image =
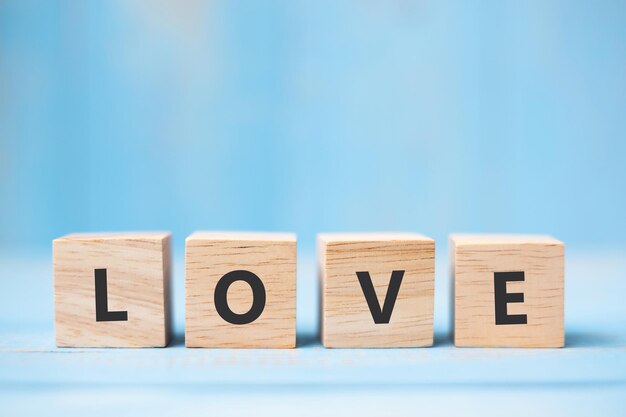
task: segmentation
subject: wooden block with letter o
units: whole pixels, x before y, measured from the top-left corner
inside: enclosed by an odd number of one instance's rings
[[[294,348],[296,340],[296,237],[292,234],[270,233],[247,233],[197,232],[186,239],[186,346],[192,347]]]
[[[477,235],[452,235],[450,239],[451,260],[454,283],[454,344],[461,347],[564,347],[564,246],[562,242],[548,236],[520,235]]]
[[[59,347],[165,347],[170,339],[170,316],[169,312],[170,294],[170,233],[147,232],[142,233],[78,234],[64,236],[53,241],[53,255],[56,341]]]
[[[333,233],[318,235],[318,243],[322,292],[322,320],[321,327],[322,341],[325,347],[338,348],[394,347],[420,347],[433,345],[434,269],[434,241],[420,234],[408,233]]]

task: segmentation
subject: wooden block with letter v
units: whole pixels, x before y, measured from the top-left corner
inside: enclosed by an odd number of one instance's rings
[[[161,232],[73,234],[53,240],[55,320],[56,341],[59,347],[165,347],[170,339],[170,234]]]
[[[196,232],[186,239],[186,325],[185,338],[187,347],[291,348],[295,347],[296,339],[296,236],[292,234],[271,233],[213,232]]]
[[[454,284],[454,344],[461,347],[564,347],[564,244],[552,237],[531,235],[459,235],[450,236],[451,268]]]
[[[408,233],[331,233],[318,235],[318,244],[322,293],[321,336],[324,346],[332,348],[416,347],[433,346],[434,272],[434,241],[420,234]]]

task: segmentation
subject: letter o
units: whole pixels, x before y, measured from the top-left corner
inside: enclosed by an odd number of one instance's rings
[[[260,278],[252,272],[244,270],[236,270],[227,273],[219,280],[215,288],[214,299],[215,308],[222,319],[230,323],[239,325],[248,324],[256,320],[262,313],[264,309],[266,301],[266,294],[264,286]],[[232,311],[228,305],[227,296],[228,290],[231,284],[236,281],[244,281],[251,287],[253,294],[253,298],[252,305],[248,312],[242,314],[238,314]]]

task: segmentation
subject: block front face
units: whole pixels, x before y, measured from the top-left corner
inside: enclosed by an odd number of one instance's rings
[[[170,336],[169,291],[170,269],[170,235],[166,233],[121,233],[117,234],[84,234],[70,235],[54,240],[53,246],[56,342],[59,347],[162,347],[168,344]]]
[[[434,271],[434,240],[418,234],[323,234],[318,237],[318,243],[322,292],[322,341],[324,346],[333,348],[386,347],[414,347],[431,346],[433,341]]]
[[[296,335],[296,236],[291,234],[265,233],[219,233],[197,232],[186,239],[186,346],[191,347],[212,347],[295,348]]]
[[[549,237],[540,236],[452,235],[450,240],[452,256],[454,281],[454,343],[460,347],[564,347],[564,243]]]

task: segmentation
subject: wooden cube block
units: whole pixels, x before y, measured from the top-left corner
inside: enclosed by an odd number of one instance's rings
[[[53,247],[55,314],[56,341],[59,347],[165,347],[170,339],[170,234],[158,232],[135,233],[85,234],[68,235],[54,240]]]
[[[192,347],[294,348],[296,341],[296,237],[292,234],[268,233],[247,233],[197,232],[186,239],[186,346]]]
[[[322,314],[321,333],[324,346],[334,348],[394,347],[414,347],[433,346],[434,266],[434,241],[420,234],[406,233],[351,233],[347,234],[322,234],[318,236],[318,243],[322,294]]]
[[[564,347],[564,246],[562,242],[547,236],[501,235],[451,235],[450,242],[452,273],[454,280],[454,344],[461,347]]]

